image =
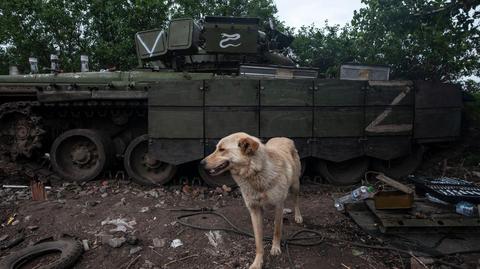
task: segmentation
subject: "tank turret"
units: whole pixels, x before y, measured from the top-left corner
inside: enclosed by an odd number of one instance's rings
[[[228,73],[241,73],[241,65],[269,65],[289,67],[295,67],[294,61],[289,57],[290,53],[289,46],[293,40],[293,37],[276,30],[271,22],[265,31],[261,31],[258,18],[218,17],[207,17],[199,21],[184,18],[172,20],[167,29],[155,29],[138,32],[135,37],[138,58],[140,66],[155,69],[168,69],[176,71]]]

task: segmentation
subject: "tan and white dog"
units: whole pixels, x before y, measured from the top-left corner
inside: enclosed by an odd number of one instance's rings
[[[295,201],[295,221],[299,223],[303,222],[298,203],[299,191],[299,179],[301,172],[301,166],[300,159],[293,141],[287,138],[272,138],[265,145],[257,138],[244,133],[235,133],[221,139],[218,143],[214,152],[205,158],[201,162],[207,172],[212,175],[218,175],[228,170],[240,188],[245,203],[250,213],[255,237],[256,249],[256,257],[249,269],[258,269],[262,267],[263,261],[263,208],[267,205],[275,205],[275,212],[274,231],[271,251],[271,255],[277,255],[281,254],[280,242],[281,240],[284,204],[290,187],[293,193]]]

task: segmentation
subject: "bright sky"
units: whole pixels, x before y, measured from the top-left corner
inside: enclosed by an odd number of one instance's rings
[[[353,11],[358,10],[362,7],[361,0],[279,0],[275,0],[278,11],[279,19],[285,21],[287,26],[298,28],[303,25],[309,25],[313,23],[318,26],[323,26],[325,20],[328,20],[330,25],[335,24],[343,25],[350,22],[353,17]]]

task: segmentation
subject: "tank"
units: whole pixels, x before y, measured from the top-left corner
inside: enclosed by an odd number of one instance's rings
[[[341,80],[320,78],[317,69],[298,67],[291,58],[290,44],[293,38],[276,30],[271,24],[262,30],[257,18],[208,17],[202,20],[182,19],[172,20],[167,29],[155,29],[139,32],[134,36],[139,64],[138,70],[122,72],[88,72],[88,57],[82,56],[82,73],[58,73],[58,58],[53,57],[49,74],[39,74],[36,60],[32,58],[32,74],[0,75],[0,123],[2,127],[0,146],[2,154],[13,162],[33,164],[32,172],[48,161],[53,171],[63,180],[74,181],[92,180],[111,167],[122,166],[131,178],[142,184],[159,185],[167,183],[175,174],[178,166],[200,160],[213,151],[218,140],[231,133],[243,131],[267,141],[270,137],[285,136],[293,139],[303,160],[309,159],[309,165],[330,183],[346,185],[358,182],[369,169],[383,172],[396,178],[411,174],[421,161],[425,146],[452,141],[459,137],[461,120],[461,90],[455,85],[429,81],[399,81],[379,80],[388,76],[384,68],[365,68],[349,65],[348,79]],[[216,186],[235,184],[229,174],[212,177],[199,168],[199,174],[206,183]],[[374,75],[375,70],[383,71],[382,75]]]

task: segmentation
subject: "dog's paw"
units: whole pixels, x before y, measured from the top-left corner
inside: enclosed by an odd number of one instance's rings
[[[281,250],[280,246],[272,246],[270,253],[272,256],[276,256],[281,254]]]
[[[262,265],[261,263],[257,263],[255,262],[251,265],[250,265],[249,269],[262,269]]]
[[[301,224],[303,221],[303,219],[301,215],[295,215],[295,222],[299,224]]]

